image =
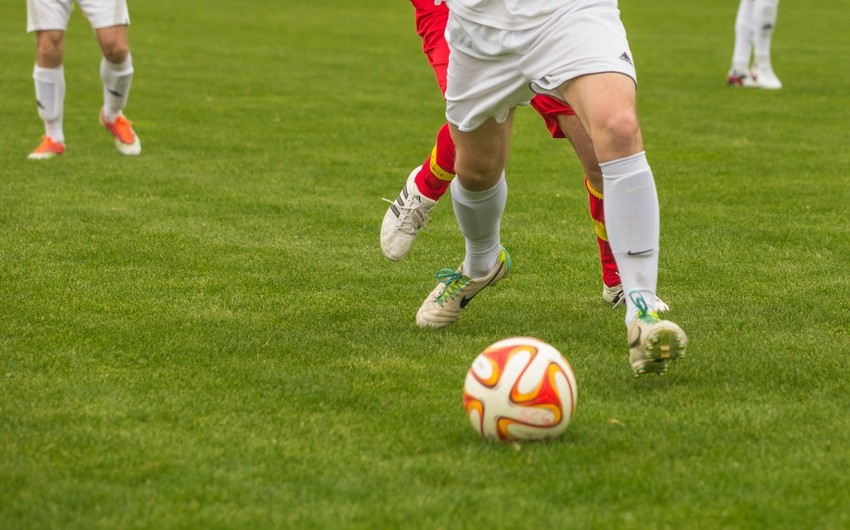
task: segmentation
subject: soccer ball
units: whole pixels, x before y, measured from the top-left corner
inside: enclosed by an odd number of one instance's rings
[[[571,366],[558,350],[549,344],[533,338],[517,337],[496,342],[487,348],[473,361],[465,380],[463,401],[467,416],[473,428],[484,437],[501,441],[532,440],[557,437],[564,431],[575,412],[577,397],[577,385]]]

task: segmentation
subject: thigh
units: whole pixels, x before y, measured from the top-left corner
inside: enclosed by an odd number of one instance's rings
[[[54,30],[66,31],[70,17],[71,7],[71,0],[27,0],[27,32]]]
[[[637,119],[636,102],[636,88],[633,79],[620,73],[607,72],[582,76],[568,82],[559,88],[562,97],[569,101],[591,139],[599,162],[605,162],[637,153],[643,148]]]
[[[422,48],[435,75],[440,90],[444,95],[446,88],[446,80],[449,55],[449,48],[444,35],[449,12],[445,5],[434,5],[433,1],[420,1],[414,2],[415,12],[415,19],[417,34],[422,38]]]

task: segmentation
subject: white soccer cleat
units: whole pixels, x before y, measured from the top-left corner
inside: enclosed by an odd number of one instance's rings
[[[388,259],[396,261],[404,258],[409,251],[420,229],[427,225],[430,221],[430,212],[438,202],[420,194],[414,180],[421,167],[417,167],[410,174],[403,188],[395,201],[384,200],[391,203],[383,219],[381,230],[381,248],[383,253]]]
[[[463,274],[463,262],[457,270],[443,269],[437,273],[436,279],[440,282],[428,296],[418,311],[416,317],[416,324],[422,328],[438,328],[446,326],[458,320],[461,312],[476,295],[485,288],[495,284],[507,275],[511,267],[510,257],[505,248],[502,247],[497,263],[492,271],[484,277],[473,279]]]
[[[612,309],[622,305],[624,301],[624,292],[621,284],[615,285],[609,287],[603,283],[602,298],[612,306]],[[656,312],[667,312],[670,308],[660,297],[656,296]]]
[[[667,320],[661,320],[656,312],[647,312],[644,300],[638,296],[637,302],[639,310],[638,316],[628,328],[628,337],[630,352],[629,358],[632,369],[636,376],[653,373],[662,374],[668,370],[670,362],[674,362],[684,356],[688,341],[686,334],[677,324]]]
[[[755,78],[756,85],[760,88],[771,90],[777,90],[782,88],[782,84],[773,70],[770,64],[762,66],[757,66],[752,73]]]

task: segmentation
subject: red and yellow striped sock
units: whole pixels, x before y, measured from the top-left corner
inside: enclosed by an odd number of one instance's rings
[[[421,194],[433,200],[439,200],[446,192],[455,174],[454,166],[456,155],[455,147],[450,134],[448,124],[444,124],[437,134],[436,143],[430,155],[426,159],[415,178],[415,182]]]
[[[595,226],[595,230],[599,249],[602,272],[602,278],[605,285],[609,287],[620,284],[618,268],[612,251],[608,241],[607,231],[605,226],[604,211],[604,198],[602,193],[594,189],[586,177],[585,182],[588,193],[590,216]]]

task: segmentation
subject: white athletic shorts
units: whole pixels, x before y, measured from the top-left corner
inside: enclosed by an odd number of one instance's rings
[[[450,13],[445,34],[451,49],[447,75],[446,110],[447,120],[464,132],[475,130],[491,117],[503,124],[512,108],[527,103],[537,92],[563,99],[556,89],[564,83],[582,75],[609,72],[623,73],[637,82],[637,76],[616,0],[595,0],[583,3],[581,8],[570,7],[557,13],[541,26],[525,30],[512,31],[483,26]]]
[[[66,30],[70,17],[73,0],[27,0],[27,32],[47,30]],[[130,21],[126,0],[75,0],[94,29],[123,25],[129,25]]]

